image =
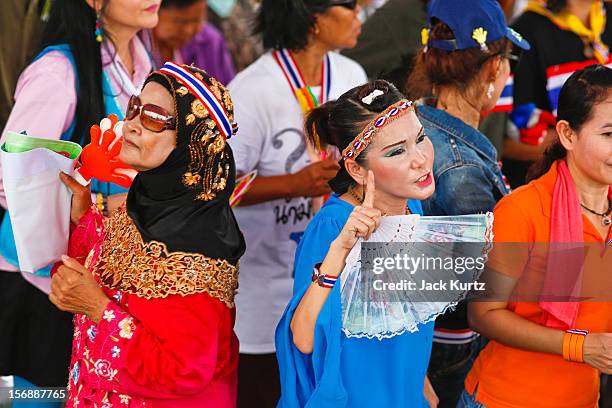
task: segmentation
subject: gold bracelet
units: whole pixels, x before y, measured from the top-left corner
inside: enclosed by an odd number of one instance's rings
[[[104,215],[105,209],[104,197],[102,193],[96,193],[96,206],[99,211]]]

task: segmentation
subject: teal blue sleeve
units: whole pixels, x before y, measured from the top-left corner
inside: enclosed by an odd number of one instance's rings
[[[316,217],[308,226],[300,242],[296,251],[294,266],[294,282],[293,293],[294,295],[311,283],[312,272],[314,265],[323,261],[333,240],[338,236],[346,220],[340,226],[340,221],[335,218],[327,217]]]
[[[325,207],[308,226],[297,248],[294,265],[294,284],[293,297],[289,303],[276,329],[276,349],[281,381],[281,397],[276,408],[336,408],[346,406],[348,398],[340,372],[340,362],[342,338],[342,310],[339,284],[334,285],[317,318],[314,334],[313,352],[309,354],[302,353],[294,346],[291,328],[291,322],[293,315],[305,292],[311,284],[312,269],[315,264],[323,261],[333,240],[337,237],[351,212],[342,210],[336,211]],[[413,214],[422,214],[421,202],[410,200],[407,205]]]
[[[341,382],[339,371],[341,324],[340,285],[335,285],[318,316],[315,331],[313,353],[304,355],[294,346],[291,328],[291,319],[304,294],[310,285],[313,266],[324,259],[331,243],[337,237],[347,217],[331,218],[317,216],[308,226],[297,249],[294,266],[295,275],[293,297],[287,307],[276,329],[276,350],[281,380],[281,396],[277,407],[288,408],[308,407],[329,408],[344,406],[347,397]]]

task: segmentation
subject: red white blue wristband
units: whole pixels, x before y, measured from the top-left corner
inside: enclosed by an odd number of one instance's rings
[[[333,288],[334,284],[338,280],[338,276],[328,276],[320,272],[321,263],[318,263],[313,267],[312,282],[317,282],[318,286],[329,289]]]

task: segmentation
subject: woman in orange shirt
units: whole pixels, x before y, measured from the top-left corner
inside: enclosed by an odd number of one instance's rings
[[[612,182],[612,69],[599,65],[594,65],[574,73],[562,88],[559,99],[557,131],[559,137],[547,150],[543,159],[532,168],[532,181],[501,200],[495,209],[494,233],[496,242],[531,243],[521,246],[530,263],[517,264],[515,255],[509,257],[510,247],[499,245],[491,254],[500,254],[497,260],[508,261],[514,268],[502,270],[511,286],[526,282],[526,271],[540,268],[539,282],[546,288],[557,287],[566,276],[560,275],[562,255],[549,257],[548,267],[534,243],[587,242],[601,250],[582,252],[599,262],[598,280],[590,285],[586,276],[575,276],[572,282],[581,284],[581,296],[587,288],[608,292],[605,301],[610,300],[609,269],[601,257],[607,255],[604,245],[611,242]],[[552,408],[593,408],[598,404],[600,372],[612,374],[612,302],[551,302],[538,298],[527,301],[523,298],[504,301],[472,302],[468,308],[471,327],[491,340],[476,361],[466,380],[466,389],[457,407]],[[564,262],[577,260],[563,257]]]

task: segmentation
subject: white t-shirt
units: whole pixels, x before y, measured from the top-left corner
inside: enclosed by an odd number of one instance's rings
[[[239,339],[241,353],[260,354],[275,352],[274,331],[283,311],[292,296],[294,254],[299,240],[312,216],[310,199],[300,198],[281,199],[235,209],[235,214],[246,241],[247,249],[240,261],[239,288],[236,298],[237,318],[235,329]],[[234,106],[235,119],[239,126],[239,133],[229,141],[234,153],[238,175],[257,169],[259,176],[274,176],[297,172],[310,163],[303,132],[303,115],[287,80],[269,51],[234,78],[229,87]],[[337,53],[330,53],[331,77],[330,99],[335,99],[350,89],[367,81],[366,74],[359,64]],[[313,93],[318,96],[321,89],[313,88]]]

